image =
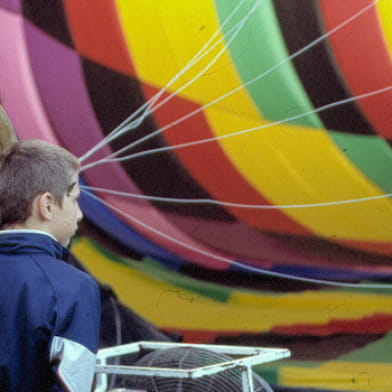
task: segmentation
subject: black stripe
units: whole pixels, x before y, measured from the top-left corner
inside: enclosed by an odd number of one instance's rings
[[[215,339],[214,343],[228,345],[233,344],[246,346],[246,345],[262,347],[284,347],[290,349],[291,353],[290,360],[303,360],[320,361],[333,360],[366,346],[383,338],[386,334],[334,334],[326,336],[302,335],[290,335],[269,333],[251,334],[249,333],[236,336],[222,336]]]
[[[336,261],[336,267],[339,267],[341,262],[350,263],[353,265],[373,266],[392,265],[392,256],[377,254],[363,251],[359,249],[350,248],[335,242],[333,240],[329,241],[326,239],[318,237],[310,237],[286,234],[270,233],[263,232],[273,239],[284,244],[295,252],[299,251],[304,254],[317,255],[318,258],[324,258]]]
[[[22,6],[24,16],[34,24],[49,35],[57,39],[68,46],[73,47],[73,41],[69,30],[63,5],[61,0],[23,0]],[[50,53],[46,54],[50,56]]]
[[[293,62],[299,77],[314,107],[317,108],[327,104],[345,99],[351,96],[336,63],[327,39],[295,58]],[[293,54],[324,34],[323,24],[321,20],[321,11],[316,0],[274,0],[274,4],[281,30],[289,53]],[[369,134],[375,134],[374,130],[355,103],[351,102],[319,113],[319,117],[327,129],[350,133]]]
[[[86,82],[92,103],[103,131],[107,134],[141,106],[145,101],[138,80],[134,79],[116,72],[83,58],[83,65]],[[173,153],[167,151],[127,161],[121,163],[131,178],[138,186],[144,194],[158,196],[184,198],[212,198],[184,169]],[[153,203],[160,209],[184,215],[229,221],[234,220],[225,210],[218,206],[191,205],[170,203]],[[157,129],[154,119],[150,116],[136,129],[110,143],[112,149],[116,151],[148,134]],[[156,136],[128,152],[133,153],[167,146],[163,138]]]
[[[180,267],[179,272],[194,279],[224,286],[237,288],[240,287],[248,289],[275,292],[279,293],[284,292],[300,292],[306,290],[316,290],[325,288],[324,285],[299,281],[284,279],[277,277],[270,276],[242,270],[240,268],[228,270],[221,270],[217,271],[193,264],[185,264]]]

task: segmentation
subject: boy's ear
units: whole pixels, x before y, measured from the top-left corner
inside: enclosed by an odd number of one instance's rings
[[[11,122],[6,112],[1,104],[0,105],[0,154],[6,149],[12,146],[13,144],[17,142],[17,137]]]
[[[52,220],[53,209],[54,199],[50,192],[45,192],[45,193],[38,195],[36,199],[36,204],[37,212],[41,219],[46,220]]]

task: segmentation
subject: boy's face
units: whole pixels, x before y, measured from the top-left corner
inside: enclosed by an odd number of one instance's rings
[[[52,222],[53,226],[53,233],[55,237],[63,246],[67,246],[70,242],[71,239],[75,234],[77,230],[79,221],[84,217],[79,207],[78,200],[80,193],[77,177],[75,179],[75,184],[70,192],[64,195],[63,199],[62,206],[55,205],[54,217]]]

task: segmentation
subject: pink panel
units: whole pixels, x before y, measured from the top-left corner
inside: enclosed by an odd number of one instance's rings
[[[34,78],[30,69],[25,44],[23,24],[23,20],[21,16],[4,10],[0,10],[0,34],[1,38],[0,43],[0,90],[1,100],[13,123],[19,138],[23,139],[30,138],[37,138],[46,140],[54,144],[59,144],[57,139],[54,135],[49,123],[36,88]]]

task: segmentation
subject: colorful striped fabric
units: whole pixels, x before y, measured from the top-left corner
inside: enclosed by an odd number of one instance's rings
[[[240,283],[240,277],[231,280],[231,286],[226,285],[228,276],[221,272],[212,274],[182,269],[175,271],[150,258],[139,260],[116,256],[87,238],[79,238],[73,245],[73,252],[99,280],[115,287],[120,300],[164,330],[181,333],[186,342],[252,345],[267,347],[288,347],[292,353],[291,359],[259,366],[256,370],[279,390],[303,391],[312,388],[342,391],[388,391],[391,367],[389,355],[392,345],[392,300],[389,290],[377,291],[357,289],[322,288],[314,285],[294,286],[281,279],[253,282],[252,289],[246,288],[246,277]]]
[[[321,284],[326,280],[353,284],[390,282],[392,267],[392,150],[392,45],[391,0],[53,0],[49,8],[46,0],[0,0],[0,99],[12,119],[19,138],[40,138],[64,146],[83,159],[81,204],[88,226],[93,226],[101,242],[113,241],[116,252],[139,256],[142,262],[120,264],[83,238],[75,247],[85,263],[99,258],[94,274],[104,270],[113,287],[125,296],[130,305],[163,328],[180,330],[187,339],[201,341],[239,341],[299,345],[307,355],[296,354],[289,362],[271,369],[279,388],[381,391],[387,372],[381,365],[367,378],[360,366],[372,363],[366,353],[382,352],[382,341],[387,346],[390,327],[390,287],[380,290],[335,288]],[[113,130],[134,114],[150,102],[153,109],[118,138],[109,138]],[[316,347],[337,346],[337,353],[321,358]],[[115,152],[130,159],[107,159]],[[135,284],[135,299],[126,297]],[[102,143],[100,150],[90,150]]]

